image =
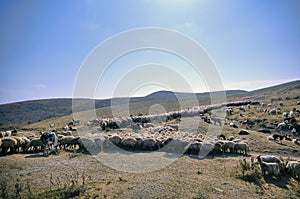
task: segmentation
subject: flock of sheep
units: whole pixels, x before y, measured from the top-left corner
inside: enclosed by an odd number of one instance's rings
[[[233,114],[233,107],[238,105],[240,111],[245,112],[247,106],[249,110],[251,105],[258,105],[260,102],[243,101],[241,102],[233,102],[203,107],[195,107],[177,111],[156,115],[145,115],[132,116],[125,118],[103,119],[88,121],[84,124],[87,126],[96,126],[98,131],[91,133],[85,133],[79,136],[73,136],[72,133],[78,129],[73,126],[80,124],[80,121],[74,121],[65,126],[62,132],[56,132],[59,139],[59,147],[62,149],[89,153],[93,155],[103,152],[109,152],[116,149],[122,149],[128,151],[159,151],[171,153],[197,155],[202,153],[214,155],[235,154],[250,155],[250,150],[246,139],[237,139],[231,135],[227,138],[224,134],[211,136],[180,130],[178,124],[167,124],[167,122],[186,117],[202,116],[203,120],[208,123],[212,123],[215,125],[222,125],[225,119],[214,115],[203,116],[213,110],[224,109],[227,115]],[[29,137],[21,136],[15,131],[0,132],[0,150],[3,154],[25,152],[40,152],[43,144],[40,138],[35,136]],[[263,174],[267,173],[271,175],[277,176],[286,171],[295,177],[300,178],[300,163],[297,161],[290,161],[285,166],[280,159],[274,156],[258,156],[257,159]],[[289,125],[295,125],[295,114],[296,108],[288,114],[283,112],[284,120],[284,124],[278,124],[278,129],[282,130]],[[282,135],[276,134],[270,137],[274,140],[282,138]],[[231,121],[229,126],[236,128],[238,127]],[[241,130],[241,135],[249,132]],[[157,125],[165,122],[166,126]],[[273,114],[273,108],[268,114]],[[287,135],[283,135],[283,137],[287,139]],[[292,140],[296,143],[299,140]]]
[[[263,155],[265,156],[260,155],[256,157],[261,168],[262,174],[265,175],[267,174],[271,176],[279,177],[279,178],[284,174],[286,173],[290,175],[296,179],[300,180],[300,160],[296,161],[292,160],[286,163],[285,164],[283,160],[275,156],[269,155]]]

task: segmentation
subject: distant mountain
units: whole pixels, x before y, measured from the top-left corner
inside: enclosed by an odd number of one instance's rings
[[[66,99],[48,99],[27,101],[8,104],[0,105],[0,129],[7,129],[15,127],[19,127],[45,120],[65,116],[72,114],[72,99],[64,98]],[[211,93],[186,93],[166,91],[158,91],[144,97],[126,98],[118,98],[98,100],[90,99],[76,99],[80,111],[96,108],[99,109],[116,105],[125,104],[129,103],[138,110],[142,106],[145,110],[152,105],[155,104],[171,105],[169,110],[178,108],[178,99],[188,100],[196,95],[200,105],[210,104],[210,97]],[[267,100],[298,99],[300,99],[300,80],[291,82],[249,92],[242,90],[230,90],[226,91],[227,101],[234,101],[244,99]],[[218,94],[218,92],[214,92],[214,94]]]

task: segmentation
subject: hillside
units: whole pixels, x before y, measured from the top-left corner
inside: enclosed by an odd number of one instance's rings
[[[37,100],[20,102],[8,104],[0,105],[0,129],[21,128],[27,125],[47,120],[48,121],[52,121],[58,118],[67,117],[69,122],[72,118],[72,99],[46,99],[42,100]],[[112,114],[110,108],[111,105],[116,106],[121,106],[130,102],[130,113],[135,114],[139,113],[148,114],[150,107],[156,104],[159,104],[164,107],[166,111],[178,110],[180,106],[178,99],[182,100],[190,105],[189,100],[195,95],[190,93],[175,93],[168,91],[159,91],[143,97],[130,98],[119,98],[99,100],[95,100],[95,107],[97,110],[97,115],[101,117],[110,117]],[[300,80],[291,82],[266,88],[249,92],[240,90],[232,90],[226,91],[227,101],[233,101],[249,99],[253,99],[261,101],[276,101],[284,99],[300,99]],[[210,98],[210,93],[206,92],[207,93],[196,93],[199,105],[207,105],[211,103]],[[82,111],[95,108],[89,106],[92,99],[78,99],[80,105],[80,109]]]

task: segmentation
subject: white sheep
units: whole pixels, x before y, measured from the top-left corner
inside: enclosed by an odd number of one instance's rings
[[[60,143],[61,147],[63,147],[65,149],[70,146],[70,142],[74,139],[74,136],[64,136],[60,138]]]
[[[274,137],[272,136],[267,136],[267,139],[270,140],[274,140]]]
[[[249,147],[247,143],[236,143],[234,146],[234,151],[237,153],[244,153],[245,155],[249,154]]]
[[[290,111],[290,117],[293,118],[295,117],[295,115],[293,111]]]
[[[299,138],[296,138],[292,140],[293,143],[299,145],[300,143],[299,142]]]
[[[287,172],[291,174],[292,177],[297,178],[299,179],[300,177],[300,162],[296,161],[289,161],[287,165],[286,166]]]
[[[269,163],[261,161],[259,162],[262,172],[263,175],[266,175],[266,171],[269,175],[273,175],[277,177],[280,175],[280,168],[278,164],[276,163]]]
[[[229,152],[232,152],[230,153],[234,152],[234,147],[236,143],[232,141],[229,141],[225,140],[220,142],[223,144],[223,152],[228,152],[229,149]]]
[[[262,156],[260,154],[257,158],[259,161],[259,159],[264,162],[269,163],[277,163],[279,166],[281,171],[282,169],[283,171],[284,166],[283,162],[277,157],[272,155],[266,155]]]

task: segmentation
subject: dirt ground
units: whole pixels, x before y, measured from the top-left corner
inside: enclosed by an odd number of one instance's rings
[[[204,159],[199,159],[195,156],[182,156],[166,167],[155,171],[143,173],[134,173],[118,171],[106,166],[91,155],[74,153],[62,151],[59,155],[51,155],[48,157],[43,157],[41,153],[37,154],[17,154],[0,157],[1,176],[1,193],[12,198],[20,196],[22,198],[52,198],[59,197],[66,198],[70,197],[85,198],[300,198],[300,184],[294,179],[284,175],[281,179],[277,179],[270,177],[261,177],[258,182],[241,179],[242,171],[239,161],[245,158],[248,164],[250,161],[250,157],[232,155],[216,157],[208,157]],[[112,153],[110,154],[102,154],[113,158],[128,159],[128,154]],[[144,154],[130,154],[137,158],[136,162],[138,165],[139,156]],[[169,155],[169,159],[175,157],[167,153],[162,155]]]

